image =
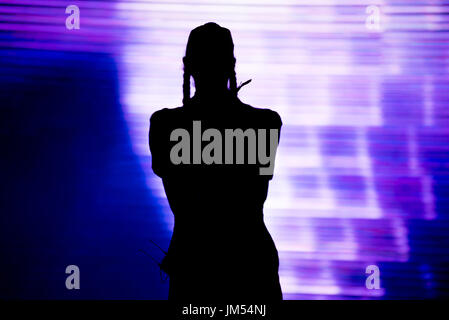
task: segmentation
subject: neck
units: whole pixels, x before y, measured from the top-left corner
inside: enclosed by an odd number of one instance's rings
[[[195,98],[202,102],[207,101],[221,101],[226,99],[230,97],[230,93],[227,87],[221,87],[219,88],[209,88],[205,89],[197,88],[195,92]]]

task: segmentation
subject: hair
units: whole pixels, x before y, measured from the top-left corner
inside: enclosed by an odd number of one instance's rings
[[[182,101],[185,106],[190,100],[190,79],[191,75],[184,62],[183,84],[183,99]]]
[[[228,29],[221,27],[215,23],[210,22],[192,30],[189,37],[186,49],[186,53],[183,59],[184,68],[183,81],[183,104],[185,105],[189,103],[191,99],[190,94],[190,82],[191,76],[201,68],[202,63],[206,60],[210,61],[214,58],[219,60],[224,69],[223,71],[228,75],[229,87],[228,89],[232,97],[237,98],[238,90],[235,69],[235,58],[233,52],[234,46],[231,33]],[[205,51],[210,50],[211,47],[213,51],[213,56],[206,55]]]

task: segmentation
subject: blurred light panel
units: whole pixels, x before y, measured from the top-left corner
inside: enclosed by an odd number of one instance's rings
[[[247,0],[239,1],[84,1],[2,0],[0,7],[0,47],[10,49],[21,48],[63,51],[105,52],[113,55],[118,65],[121,103],[134,149],[146,174],[149,191],[157,195],[159,205],[164,208],[167,231],[171,230],[173,221],[161,182],[151,171],[147,135],[150,115],[159,108],[180,106],[182,98],[182,59],[190,30],[211,20],[230,29],[234,38],[238,81],[254,80],[239,93],[243,101],[254,106],[271,108],[279,112],[284,123],[275,171],[265,208],[265,220],[278,248],[281,260],[280,275],[285,299],[322,299],[410,297],[432,297],[447,293],[448,232],[449,114],[449,1],[358,0],[276,1]],[[365,289],[365,267],[372,264],[381,266],[382,290]],[[78,5],[81,13],[81,29],[67,31],[65,7],[70,4]],[[373,29],[367,8],[372,4],[379,9],[379,22]]]

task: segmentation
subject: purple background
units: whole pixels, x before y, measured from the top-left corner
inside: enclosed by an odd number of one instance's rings
[[[2,110],[2,141],[8,143],[3,195],[7,201],[2,216],[4,266],[2,296],[32,298],[118,298],[165,299],[168,285],[159,281],[158,267],[138,250],[143,249],[159,254],[146,240],[151,239],[167,247],[173,221],[160,180],[152,173],[147,134],[150,115],[159,108],[180,106],[182,98],[182,59],[190,29],[212,20],[231,30],[234,39],[238,81],[254,80],[240,91],[240,99],[253,106],[274,108],[281,116],[284,124],[273,178],[265,208],[265,220],[281,255],[280,276],[285,299],[333,299],[434,298],[448,296],[449,210],[449,1],[366,1],[362,0],[272,1],[48,1],[3,0],[0,5],[0,70]],[[81,291],[65,290],[65,269],[70,263],[81,266]],[[367,290],[365,268],[373,264],[380,267],[381,290]],[[80,7],[80,30],[67,30],[65,7],[74,3]],[[368,5],[377,5],[381,11],[378,30],[366,27]]]

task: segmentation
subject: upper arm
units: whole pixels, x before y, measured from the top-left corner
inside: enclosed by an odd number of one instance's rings
[[[282,125],[282,121],[280,115],[276,112],[272,110],[269,110],[269,114],[268,123],[269,123],[268,127],[271,129],[277,129],[278,131],[278,142],[280,139],[280,133]]]
[[[152,164],[152,168],[155,174],[162,177],[164,173],[164,161],[166,145],[164,128],[163,119],[161,115],[161,111],[157,111],[150,117],[149,140],[149,146],[151,154]]]

